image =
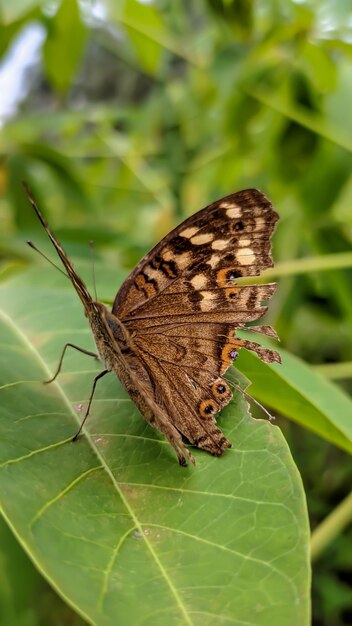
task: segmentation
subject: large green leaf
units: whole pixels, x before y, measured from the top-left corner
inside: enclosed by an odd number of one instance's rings
[[[237,397],[220,418],[221,426],[234,445],[220,460],[195,449],[196,467],[180,468],[169,445],[145,423],[113,374],[101,380],[86,433],[74,445],[69,441],[82,415],[81,403],[87,399],[97,363],[78,353],[69,353],[58,382],[46,387],[41,383],[53,370],[63,343],[69,340],[91,349],[92,341],[79,303],[63,277],[50,271],[30,271],[3,284],[1,291],[1,398],[0,497],[3,514],[32,560],[60,594],[90,622],[102,626],[125,624],[131,626],[240,624],[302,626],[309,624],[309,537],[306,506],[301,480],[280,430],[266,421],[251,419],[242,396]],[[113,284],[114,272],[106,273],[106,280]]]
[[[59,626],[66,623],[72,626],[86,626],[86,622],[73,612],[46,583],[40,574],[34,567],[6,524],[0,515],[0,625],[5,626],[42,626],[47,623],[53,626]]]
[[[250,388],[250,392],[259,400],[329,441],[352,453],[352,426],[351,422],[352,408],[352,401],[340,388],[303,362],[302,360],[284,350],[280,349],[282,364],[280,368],[263,364],[257,357],[246,351],[241,351],[238,362],[240,369],[253,383]],[[270,341],[263,339],[262,343],[270,345]],[[250,338],[258,339],[253,332]],[[246,338],[250,335],[246,331]]]

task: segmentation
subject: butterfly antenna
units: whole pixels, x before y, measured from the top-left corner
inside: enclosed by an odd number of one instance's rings
[[[40,250],[38,249],[32,241],[27,241],[27,244],[34,250],[39,254],[54,267],[68,279],[69,279],[68,275],[57,265],[48,257]]]
[[[30,203],[53,245],[65,268],[68,276],[81,300],[86,310],[89,311],[93,300],[84,283],[76,273],[72,264],[57,238],[55,236],[38,207],[34,197],[27,183],[23,181],[22,183]]]
[[[90,249],[90,253],[92,265],[92,274],[94,290],[95,298],[96,302],[98,300],[97,295],[96,283],[95,266],[94,244],[94,240],[90,240],[89,245]]]
[[[261,403],[235,383],[229,379],[223,376],[222,377],[230,386],[232,386],[239,392],[243,395],[251,402],[255,403],[267,416],[270,421],[274,421],[276,417],[272,415]]]

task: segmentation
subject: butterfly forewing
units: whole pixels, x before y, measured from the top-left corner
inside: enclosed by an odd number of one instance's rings
[[[273,265],[270,253],[270,238],[278,218],[270,203],[262,193],[254,189],[239,192],[226,197],[210,205],[189,218],[171,232],[142,259],[120,289],[116,297],[112,312],[121,319],[125,319],[140,306],[147,301],[159,297],[161,293],[185,292],[190,295],[194,291],[224,287],[232,284],[236,277],[258,275],[264,269]]]

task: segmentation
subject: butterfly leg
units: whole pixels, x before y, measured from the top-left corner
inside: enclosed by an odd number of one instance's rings
[[[81,432],[85,422],[89,414],[91,405],[95,390],[96,386],[98,380],[111,371],[107,369],[101,372],[94,378],[92,390],[90,395],[86,412],[78,430],[72,439],[73,442],[76,441]]]
[[[93,357],[99,360],[99,358],[97,354],[79,347],[73,344],[69,343],[67,343],[64,347],[61,355],[57,369],[54,375],[51,379],[44,381],[44,384],[48,384],[54,381],[58,375],[60,373],[65,353],[67,348],[71,347],[85,354]]]
[[[144,416],[150,424],[152,426],[162,433],[174,449],[178,459],[180,466],[185,467],[187,466],[187,462],[186,457],[195,465],[195,459],[184,444],[180,433],[164,416],[161,411],[157,411],[150,417],[144,414]]]

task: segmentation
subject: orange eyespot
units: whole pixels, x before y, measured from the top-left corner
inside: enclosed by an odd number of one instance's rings
[[[242,275],[241,271],[237,270],[228,270],[227,273],[227,281],[231,282],[237,280],[235,279],[241,277]]]
[[[230,267],[219,269],[216,275],[216,279],[218,287],[225,287],[230,284],[235,282],[236,278],[241,277],[242,274],[239,270],[233,269]]]
[[[228,280],[227,275],[229,268],[223,268],[218,271],[216,276],[216,280],[219,287],[224,287],[228,284]]]
[[[227,394],[229,390],[228,389],[227,385],[220,379],[218,379],[218,380],[214,382],[211,388],[213,396],[217,398],[221,401]]]
[[[219,374],[224,374],[228,368],[237,357],[239,348],[244,345],[244,340],[232,338],[230,338],[227,344],[223,347],[221,355],[222,366]]]
[[[202,417],[209,417],[215,413],[216,413],[217,409],[218,409],[217,405],[215,401],[208,399],[210,400],[205,400],[201,402],[200,403],[198,409],[199,412]]]
[[[238,294],[240,289],[237,287],[230,287],[225,290],[226,298],[229,300],[235,300]]]

